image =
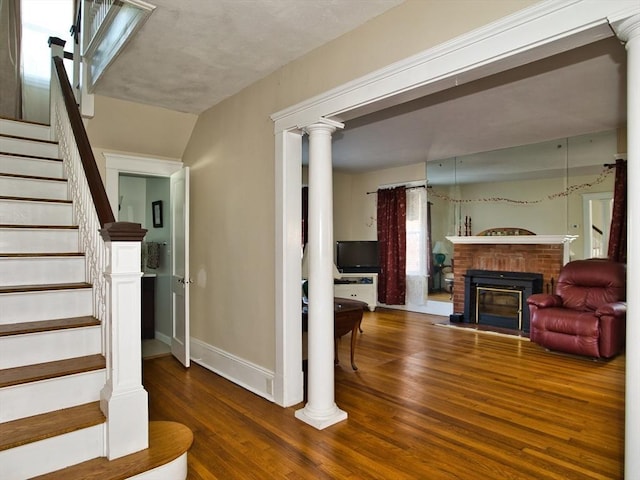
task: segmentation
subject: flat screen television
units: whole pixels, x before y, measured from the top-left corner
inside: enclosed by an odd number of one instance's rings
[[[379,273],[378,245],[378,241],[336,241],[336,264],[339,270],[344,273]]]

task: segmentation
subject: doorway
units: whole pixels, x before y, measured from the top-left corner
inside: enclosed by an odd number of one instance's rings
[[[187,232],[176,232],[172,220],[175,212],[185,208],[176,209],[175,205],[179,200],[172,190],[172,178],[184,170],[182,162],[132,156],[105,152],[107,171],[106,188],[108,198],[118,220],[139,223],[148,231],[141,246],[142,296],[142,324],[143,336],[142,349],[144,358],[172,353],[177,340],[179,344],[188,344],[188,333],[186,339],[176,339],[176,331],[188,332],[188,315],[178,314],[175,303],[174,278],[175,252],[183,252],[183,245],[174,245],[176,238],[188,240]],[[188,347],[183,355],[173,353],[187,367],[188,363]],[[183,289],[188,289],[188,283],[182,282]]]

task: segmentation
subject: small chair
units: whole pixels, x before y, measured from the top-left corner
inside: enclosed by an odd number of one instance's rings
[[[570,262],[562,268],[554,294],[535,294],[528,297],[527,301],[530,311],[530,340],[548,349],[597,358],[610,358],[619,353],[624,347],[625,340],[626,304],[626,265],[602,259],[589,259]]]

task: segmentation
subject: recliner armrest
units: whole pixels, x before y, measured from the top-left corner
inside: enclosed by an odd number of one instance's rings
[[[611,316],[617,318],[621,318],[626,316],[626,302],[615,302],[611,303],[602,305],[596,310],[595,314],[598,318],[604,315]]]
[[[527,299],[527,304],[535,306],[539,308],[562,307],[562,301],[561,297],[557,295],[547,294],[532,294]]]

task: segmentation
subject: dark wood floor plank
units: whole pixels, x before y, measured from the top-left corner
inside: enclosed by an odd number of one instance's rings
[[[366,313],[363,322],[364,334],[358,335],[356,355],[359,370],[354,372],[345,361],[335,369],[337,405],[350,414],[348,420],[319,431],[294,418],[294,412],[305,404],[283,409],[195,364],[187,371],[171,356],[144,361],[144,383],[150,395],[150,414],[153,419],[180,421],[194,430],[194,443],[189,455],[189,480],[264,478],[308,479],[325,478],[372,479],[556,480],[619,479],[623,477],[624,431],[624,355],[604,362],[545,351],[527,340],[436,326],[442,317],[380,309]],[[340,358],[349,358],[349,341],[339,342]]]

